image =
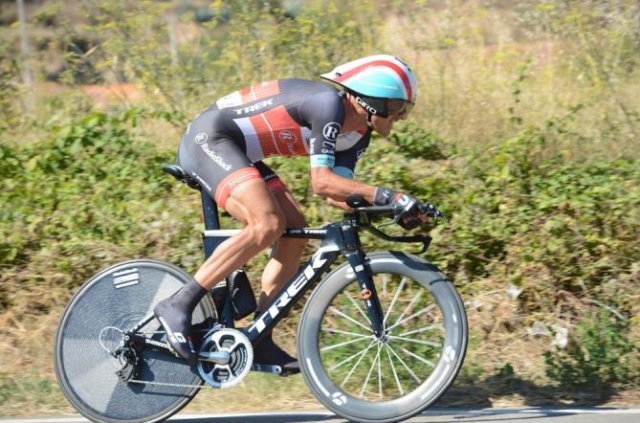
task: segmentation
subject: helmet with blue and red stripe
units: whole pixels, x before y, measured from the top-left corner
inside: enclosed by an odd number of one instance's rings
[[[320,75],[326,79],[331,80],[357,96],[358,101],[371,115],[379,115],[384,117],[400,113],[407,113],[415,103],[417,94],[417,80],[408,65],[398,58],[390,55],[374,55],[355,60],[338,66],[330,72]]]

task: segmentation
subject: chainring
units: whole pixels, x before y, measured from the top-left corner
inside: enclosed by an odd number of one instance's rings
[[[221,329],[214,329],[205,335],[200,348],[200,352],[226,352],[230,354],[230,362],[224,365],[203,361],[198,362],[198,371],[201,378],[208,384],[219,389],[231,388],[241,382],[247,375],[251,369],[253,361],[253,348],[250,341],[244,333],[238,330],[230,328],[223,328]]]

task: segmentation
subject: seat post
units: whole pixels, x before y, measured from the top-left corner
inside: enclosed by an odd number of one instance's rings
[[[205,226],[205,230],[219,230],[220,228],[218,209],[217,205],[205,189],[201,189],[202,207]],[[205,259],[209,258],[215,249],[222,241],[222,239],[218,237],[205,237],[203,233],[203,242],[205,255]]]

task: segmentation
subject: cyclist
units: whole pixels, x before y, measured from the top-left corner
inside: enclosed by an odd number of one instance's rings
[[[406,118],[416,101],[417,82],[410,68],[398,58],[388,55],[374,55],[340,65],[322,77],[338,86],[325,82],[291,79],[264,82],[232,93],[216,101],[192,121],[183,135],[178,154],[179,165],[202,185],[221,207],[245,225],[241,231],[221,244],[195,274],[194,279],[174,295],[158,304],[153,311],[163,326],[174,349],[192,364],[198,361],[191,339],[191,313],[203,296],[216,284],[260,252],[273,244],[271,255],[262,275],[262,290],[258,302],[258,314],[276,295],[297,270],[307,240],[280,237],[285,228],[307,226],[299,205],[281,180],[261,159],[276,156],[310,155],[312,190],[334,206],[349,210],[345,202],[347,194],[356,193],[375,205],[394,205],[403,226],[413,228],[421,217],[420,204],[415,198],[384,187],[376,187],[353,179],[355,164],[367,147],[373,130],[384,136],[389,134],[395,122]],[[268,333],[255,347],[254,362],[260,364],[278,364],[290,373],[299,371],[297,360],[276,345]]]

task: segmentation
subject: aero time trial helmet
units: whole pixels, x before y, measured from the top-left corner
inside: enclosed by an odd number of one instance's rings
[[[417,94],[417,80],[408,65],[398,58],[390,55],[373,55],[339,65],[330,72],[320,75],[324,78],[337,83],[356,96],[358,103],[366,109],[370,114],[385,117],[409,112],[415,103]]]

